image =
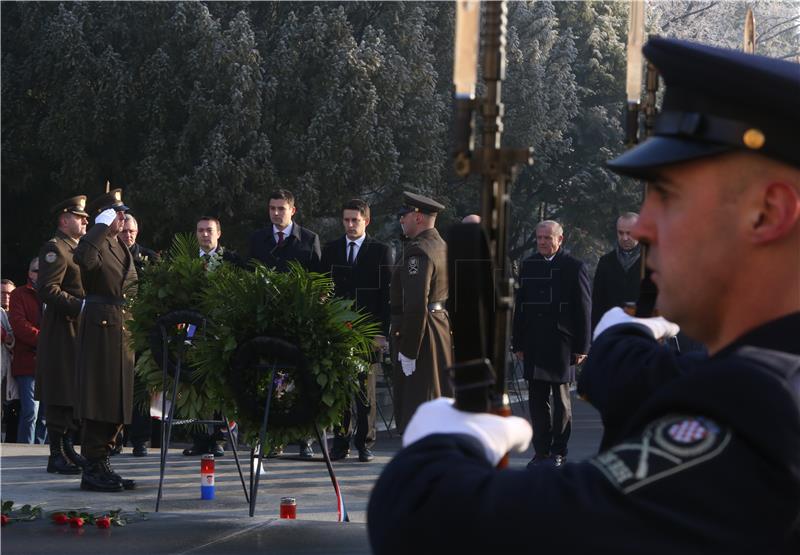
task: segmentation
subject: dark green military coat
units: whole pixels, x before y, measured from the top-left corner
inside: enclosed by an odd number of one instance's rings
[[[55,236],[44,244],[39,253],[39,270],[37,284],[37,293],[44,306],[41,319],[40,332],[38,338],[36,372],[36,397],[46,405],[74,406],[77,401],[75,387],[76,338],[78,331],[78,323],[84,292],[79,268],[73,259],[73,253],[78,243],[59,230]]]
[[[435,228],[423,232],[405,244],[402,254],[392,276],[391,285],[391,332],[394,367],[394,405],[398,428],[402,432],[416,409],[423,402],[442,396],[452,396],[452,389],[447,369],[453,364],[453,351],[449,317],[445,310],[431,310],[430,305],[437,302],[444,304],[448,295],[447,260],[446,244]],[[416,368],[412,376],[405,376],[397,359],[398,352],[411,359],[416,359]]]
[[[130,423],[133,398],[133,375],[134,357],[130,345],[130,338],[125,323],[127,317],[125,307],[108,301],[122,302],[125,296],[134,295],[137,276],[130,250],[115,236],[110,236],[106,224],[95,224],[81,240],[73,256],[80,267],[87,300],[84,307],[79,340],[77,383],[79,398],[76,407],[76,415],[81,418],[113,423]]]

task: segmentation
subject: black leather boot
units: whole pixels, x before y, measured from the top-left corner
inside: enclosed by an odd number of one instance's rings
[[[90,459],[88,465],[84,468],[80,485],[81,489],[90,491],[111,492],[118,492],[123,490],[123,485],[119,477],[111,473],[107,456],[100,459]]]
[[[86,458],[76,452],[73,442],[71,433],[69,432],[62,436],[62,443],[63,453],[70,462],[76,466],[83,468],[89,464]]]
[[[55,435],[51,435],[50,440],[50,454],[48,459],[47,470],[48,473],[53,473],[69,475],[75,475],[81,473],[81,468],[75,465],[66,458],[62,449],[62,436]]]
[[[104,464],[107,472],[112,476],[116,478],[125,490],[130,490],[136,488],[136,482],[131,479],[125,479],[115,472],[111,466],[108,458],[106,458]]]

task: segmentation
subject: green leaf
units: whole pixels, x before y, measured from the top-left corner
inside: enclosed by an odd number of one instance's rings
[[[316,376],[316,380],[318,384],[322,387],[326,387],[325,386],[328,382],[328,377],[325,373],[321,373]]]
[[[335,403],[335,399],[334,395],[330,392],[325,392],[322,396],[322,400],[326,405],[331,406]]]

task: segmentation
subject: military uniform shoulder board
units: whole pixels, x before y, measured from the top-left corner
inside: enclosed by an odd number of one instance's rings
[[[730,430],[719,425],[711,419],[699,416],[671,415],[650,423],[641,435],[628,441],[617,445],[588,461],[601,471],[612,484],[626,494],[648,485],[670,477],[716,457],[727,447],[731,438]]]

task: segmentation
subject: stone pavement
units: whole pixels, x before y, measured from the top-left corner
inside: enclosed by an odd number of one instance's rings
[[[231,452],[216,461],[216,499],[200,501],[200,457],[183,457],[178,447],[170,450],[160,513],[153,513],[158,483],[159,458],[156,449],[146,458],[133,458],[128,450],[112,459],[112,466],[123,476],[137,479],[138,489],[119,493],[86,492],[79,489],[79,477],[48,474],[45,470],[48,447],[35,445],[2,444],[1,471],[2,500],[13,500],[16,505],[42,505],[45,511],[86,508],[95,513],[119,508],[132,512],[139,509],[148,513],[146,522],[136,521],[123,528],[77,530],[43,521],[15,523],[2,529],[2,554],[71,553],[157,554],[164,553],[240,553],[260,551],[272,554],[341,553],[369,553],[365,522],[370,490],[383,468],[400,447],[400,438],[384,431],[379,434],[373,463],[361,463],[354,457],[333,464],[350,518],[350,523],[337,523],[336,498],[325,466],[315,444],[316,459],[309,462],[282,458],[266,460],[266,474],[261,477],[255,517],[251,519]],[[602,429],[597,413],[583,401],[573,400],[573,433],[570,442],[570,460],[579,460],[593,454],[599,442]],[[279,502],[283,495],[297,498],[297,521],[279,520]],[[527,453],[511,456],[511,467],[522,468],[533,455],[530,448]],[[243,460],[247,480],[247,454],[241,451]],[[514,414],[521,414],[522,405],[514,406]]]

